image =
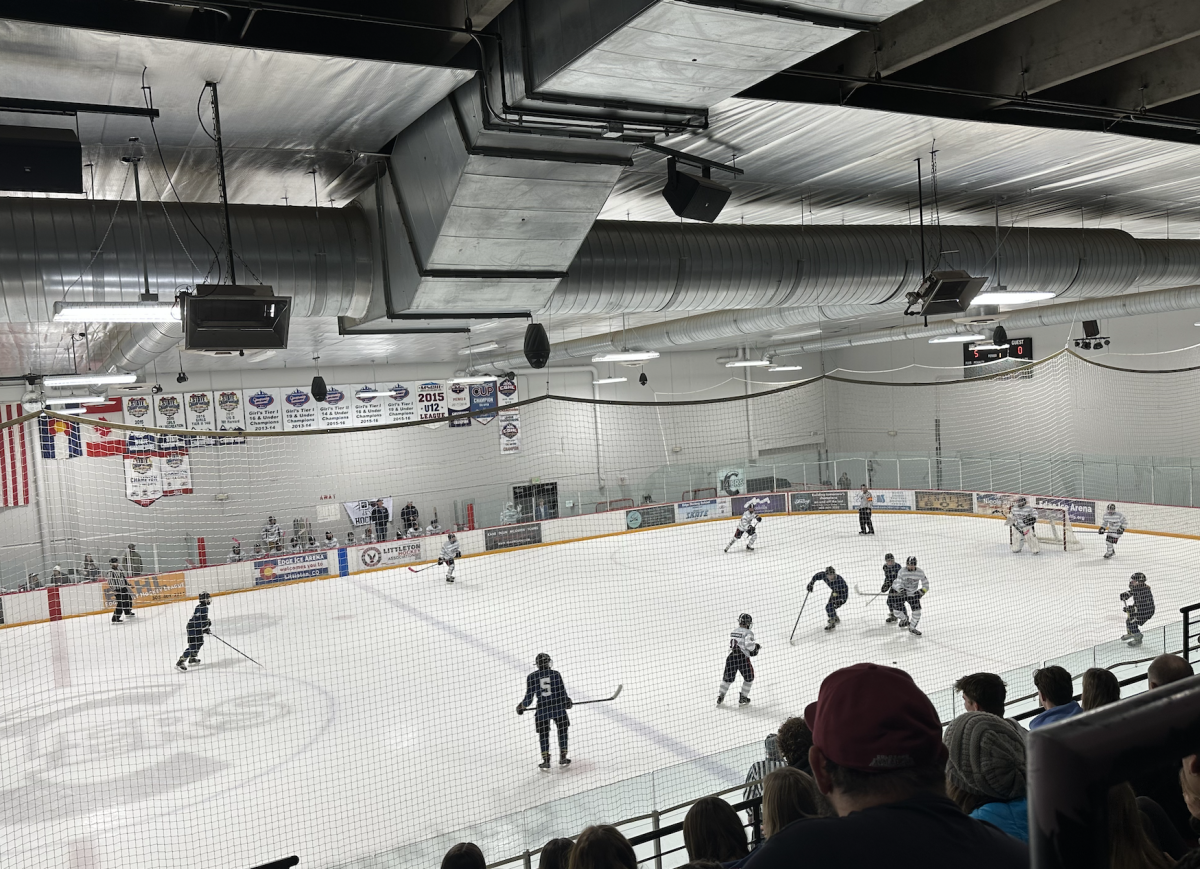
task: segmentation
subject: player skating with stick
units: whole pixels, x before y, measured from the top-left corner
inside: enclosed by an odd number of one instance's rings
[[[445,564],[447,567],[446,582],[453,583],[454,581],[455,559],[461,555],[459,546],[455,533],[449,533],[441,551],[438,561],[438,565]]]
[[[757,655],[761,647],[755,640],[751,630],[752,618],[749,614],[744,613],[738,616],[738,626],[730,634],[729,650],[717,701],[718,706],[722,704],[726,694],[736,678],[737,674],[741,673],[743,680],[739,698],[739,705],[750,704],[749,693],[755,677],[754,670],[749,658]]]
[[[896,562],[893,554],[889,553],[885,555],[885,562],[883,566],[885,577],[880,594],[887,592],[887,600],[888,616],[885,620],[885,624],[895,624],[898,620],[895,611],[902,609],[902,595],[893,589],[893,585],[901,569],[900,565]]]
[[[898,618],[898,627],[908,629],[911,634],[921,637],[921,632],[917,629],[922,613],[921,599],[928,592],[929,582],[923,571],[917,567],[917,558],[911,555],[906,561],[905,567],[898,572],[897,577],[892,584],[892,589],[901,598],[891,612]],[[904,609],[907,602],[911,615]]]
[[[200,592],[198,602],[186,628],[187,632],[188,645],[175,666],[182,671],[187,671],[187,663],[200,664],[198,653],[204,642],[204,635],[210,633],[211,621],[208,616],[209,605],[211,597],[208,592]]]
[[[846,581],[838,574],[833,566],[829,566],[825,570],[814,575],[807,586],[807,591],[811,593],[817,581],[823,581],[827,583],[831,592],[825,608],[828,620],[825,630],[832,632],[841,621],[837,614],[837,609],[844,605],[848,598],[848,587]]]
[[[1155,614],[1155,603],[1144,573],[1135,572],[1129,582],[1129,590],[1121,593],[1120,598],[1123,602],[1129,601],[1124,610],[1126,617],[1126,634],[1120,638],[1125,641],[1129,641],[1128,645],[1132,647],[1140,646],[1144,640],[1140,628]]]
[[[1116,509],[1115,504],[1109,503],[1105,513],[1101,519],[1098,531],[1099,534],[1105,536],[1106,552],[1103,557],[1107,559],[1115,555],[1115,546],[1126,529],[1127,525],[1126,517]]]
[[[561,675],[551,668],[552,662],[548,653],[539,653],[535,660],[537,670],[527,676],[527,693],[516,708],[517,714],[521,716],[537,697],[535,723],[540,745],[542,760],[539,768],[547,771],[550,767],[549,732],[551,720],[556,726],[559,749],[559,765],[566,766],[572,762],[567,756],[569,719],[566,712],[574,705],[567,693]]]
[[[757,515],[756,508],[753,502],[747,504],[733,538],[723,551],[727,552],[744,534],[747,535],[746,551],[753,551],[756,540],[756,533],[757,525],[762,521],[761,516]]]

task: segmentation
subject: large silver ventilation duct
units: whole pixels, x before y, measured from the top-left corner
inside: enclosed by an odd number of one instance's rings
[[[144,287],[137,243],[136,208],[128,202],[68,200],[0,199],[0,322],[26,323],[50,321],[55,301],[135,301]],[[293,297],[293,317],[357,316],[366,311],[373,285],[370,228],[358,205],[339,209],[233,205],[230,210],[239,284],[269,284],[278,294]],[[215,254],[178,204],[150,205],[145,210],[145,229],[151,289],[165,299],[173,298],[180,288],[219,281]],[[181,336],[177,326],[138,325],[131,328],[102,367],[134,371],[175,345]],[[186,212],[214,245],[219,245],[222,235],[220,207],[212,204],[188,204]]]
[[[1170,312],[1200,308],[1200,286],[1186,286],[1102,299],[1062,303],[1014,312],[1001,322],[1007,331],[1071,323],[1076,321],[1108,319]],[[764,351],[775,356],[782,356],[833,350],[899,341],[971,333],[974,329],[949,321],[938,323],[888,328],[851,335],[769,345]]]
[[[749,226],[596,221],[543,312],[555,315],[718,310],[798,306],[881,304],[916,289],[925,270],[920,265],[920,237],[915,226]],[[1031,229],[1002,231],[998,258],[1000,282],[1016,289],[1050,291],[1061,296],[1106,296],[1200,282],[1200,240],[1139,240],[1119,230]],[[945,226],[925,232],[931,267],[938,250],[944,251],[936,267],[963,269],[975,275],[996,276],[997,250],[994,228]]]

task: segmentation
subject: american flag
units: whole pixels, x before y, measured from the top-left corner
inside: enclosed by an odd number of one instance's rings
[[[30,503],[29,484],[29,472],[24,423],[13,425],[7,425],[0,429],[0,506],[8,507],[26,505]],[[22,409],[20,404],[8,404],[0,407],[0,423],[6,423],[21,416]]]

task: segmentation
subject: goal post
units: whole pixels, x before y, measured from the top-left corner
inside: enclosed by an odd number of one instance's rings
[[[1038,541],[1065,551],[1076,551],[1084,549],[1073,531],[1068,510],[1058,507],[1036,506],[1037,522],[1034,528],[1035,535]],[[1018,531],[1010,526],[1009,533],[1011,545]]]

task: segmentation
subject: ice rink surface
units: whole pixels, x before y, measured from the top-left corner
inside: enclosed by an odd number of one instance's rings
[[[755,552],[723,551],[736,520],[702,523],[464,559],[451,586],[437,567],[418,574],[404,568],[215,597],[211,609],[214,632],[263,664],[257,666],[210,637],[192,671],[174,670],[195,600],[140,610],[131,623],[112,625],[106,615],[0,630],[0,677],[5,699],[0,719],[0,865],[7,867],[245,867],[297,853],[304,868],[337,864],[683,761],[759,740],[814,699],[822,677],[838,667],[866,660],[905,668],[927,692],[947,689],[958,676],[981,670],[1002,672],[1119,637],[1124,630],[1119,594],[1135,569],[1147,573],[1159,610],[1147,629],[1179,620],[1178,608],[1200,598],[1186,580],[1200,553],[1198,541],[1128,533],[1107,562],[1096,532],[1077,531],[1085,551],[1012,555],[1003,523],[985,518],[875,513],[876,536],[859,536],[855,515],[766,517]],[[514,713],[536,653],[549,651],[575,701],[599,698],[624,685],[618,701],[571,710],[571,767],[541,773],[533,716]],[[852,590],[879,591],[884,553],[916,557],[932,582],[919,638],[885,625],[885,606]],[[749,707],[714,705],[730,632],[740,612],[751,612],[763,652],[753,660],[757,675]],[[853,587],[837,631],[824,632],[827,587],[818,583],[791,645],[787,642],[811,576],[832,563]],[[1032,682],[1010,685],[1010,695],[1028,693]]]

